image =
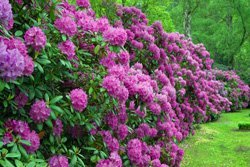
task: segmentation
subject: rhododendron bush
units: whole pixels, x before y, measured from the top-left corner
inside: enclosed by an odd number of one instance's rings
[[[232,102],[231,109],[230,111],[236,111],[240,109],[248,107],[250,99],[250,89],[248,85],[246,85],[234,71],[223,71],[215,69],[213,72],[217,80],[221,81],[224,85],[224,89],[220,92],[221,95],[225,97]]]
[[[97,18],[88,0],[77,0],[75,5],[64,2],[51,1],[47,3],[36,1],[27,4],[25,0],[12,1],[2,0],[0,4],[0,22],[1,26],[0,47],[0,75],[1,143],[1,157],[0,162],[2,166],[46,166],[57,167],[78,166],[119,167],[123,166],[154,167],[180,166],[184,151],[178,147],[178,143],[185,139],[190,134],[194,134],[193,124],[212,120],[212,115],[217,115],[224,111],[247,106],[249,98],[249,88],[240,80],[236,74],[229,75],[211,70],[213,61],[205,47],[201,44],[196,45],[179,33],[166,33],[159,21],[150,26],[146,17],[139,9],[132,7],[122,7],[117,5],[117,20],[113,24],[105,17]],[[230,96],[224,93],[230,88]],[[243,91],[238,96],[238,88]]]

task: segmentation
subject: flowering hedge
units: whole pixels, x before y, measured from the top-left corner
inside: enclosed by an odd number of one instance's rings
[[[225,97],[232,102],[231,109],[230,111],[235,111],[248,107],[250,99],[250,89],[248,85],[246,85],[234,71],[229,71],[213,70],[213,72],[217,80],[221,81],[223,83],[224,87],[223,91],[221,91],[221,95]]]
[[[183,150],[178,147],[178,143],[185,139],[190,133],[194,133],[193,124],[211,120],[213,114],[217,115],[224,110],[230,111],[236,100],[244,103],[243,107],[247,105],[247,100],[238,96],[226,96],[222,92],[227,88],[232,88],[229,83],[226,88],[223,83],[211,69],[213,62],[208,51],[202,44],[193,44],[191,40],[178,33],[165,33],[160,22],[149,25],[146,16],[138,8],[117,6],[117,15],[119,19],[112,24],[106,17],[97,18],[88,0],[76,0],[77,5],[71,5],[66,2],[59,3],[53,0],[47,3],[36,1],[32,3],[20,0],[13,1],[3,0],[0,4],[0,22],[1,26],[0,49],[0,78],[1,140],[0,144],[1,152],[0,165],[5,166],[48,166],[55,167],[80,166],[96,166],[100,167],[111,166],[119,167],[124,166],[151,166],[156,167],[179,166],[184,154]],[[250,90],[244,85],[245,96]]]

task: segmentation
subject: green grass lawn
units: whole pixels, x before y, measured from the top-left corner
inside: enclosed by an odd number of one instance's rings
[[[239,112],[231,113],[223,113],[218,121],[210,123],[199,125],[195,135],[188,138],[179,146],[185,150],[184,158],[181,167],[250,167],[250,131],[238,131],[238,123],[243,122],[250,122],[250,109],[247,110],[243,110]]]

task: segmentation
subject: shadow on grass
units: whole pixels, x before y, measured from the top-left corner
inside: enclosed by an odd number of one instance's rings
[[[239,145],[241,146],[236,147],[235,151],[238,152],[250,152],[250,147],[249,146]]]
[[[237,132],[250,132],[250,129],[248,130],[241,129],[237,128],[233,128],[232,131]]]

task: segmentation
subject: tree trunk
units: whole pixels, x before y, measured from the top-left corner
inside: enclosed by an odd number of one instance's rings
[[[186,37],[190,38],[191,36],[191,23],[192,15],[191,17],[192,12],[191,5],[191,0],[185,0],[184,3],[184,20],[183,24],[184,28],[184,33]]]
[[[230,48],[233,46],[233,40],[232,36],[233,32],[233,20],[232,9],[231,4],[228,8],[228,12],[226,18],[226,22],[228,31],[226,32],[228,32],[227,37],[227,47]],[[231,66],[232,69],[234,69],[235,61],[235,57],[234,52],[231,53],[234,53],[227,56],[229,56],[229,60],[228,65]]]
[[[126,0],[122,0],[122,6],[125,6]]]

